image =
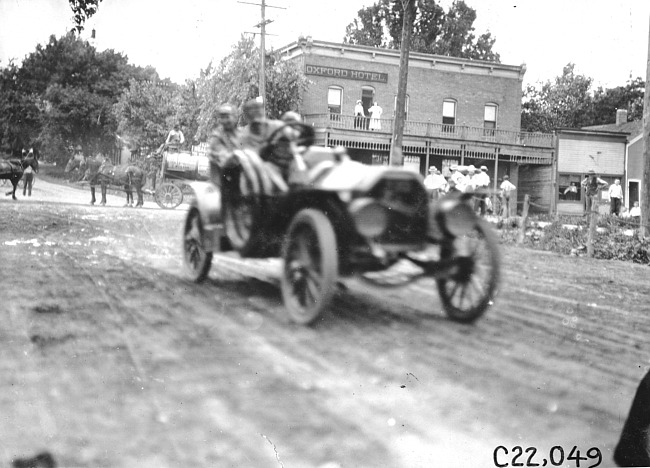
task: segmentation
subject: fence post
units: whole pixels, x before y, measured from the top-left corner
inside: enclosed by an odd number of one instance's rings
[[[598,204],[597,195],[588,197],[590,207],[589,214],[589,228],[587,240],[587,257],[593,257],[594,253],[594,245],[593,245],[595,236],[598,217]]]
[[[523,206],[522,215],[520,223],[520,228],[517,239],[517,244],[523,243],[525,236],[530,200],[529,194],[525,194],[524,199]]]

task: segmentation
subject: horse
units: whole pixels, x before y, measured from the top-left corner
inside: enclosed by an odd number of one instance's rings
[[[14,158],[4,160],[0,160],[0,179],[6,179],[10,180],[13,186],[13,190],[5,193],[7,196],[12,195],[13,200],[17,200],[15,193],[18,183],[22,177],[25,169],[31,166],[34,172],[38,172],[39,165],[38,160],[35,156],[31,156],[24,159]]]
[[[87,168],[85,171],[84,179],[90,181],[91,193],[91,206],[96,202],[95,193],[95,187],[98,183],[101,187],[101,200],[100,205],[106,205],[106,193],[108,185],[124,187],[127,197],[127,201],[125,206],[133,206],[134,201],[133,192],[134,187],[139,198],[134,207],[140,207],[144,205],[143,194],[143,188],[146,182],[146,172],[134,164],[119,165],[115,166],[108,159],[102,162],[95,159],[90,159],[85,161]]]
[[[71,182],[76,182],[82,179],[83,177],[86,165],[86,158],[82,153],[77,153],[71,157],[68,161],[64,170],[65,173],[70,173],[78,169],[78,175],[69,177]]]

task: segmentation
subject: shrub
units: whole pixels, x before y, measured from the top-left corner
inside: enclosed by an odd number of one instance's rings
[[[577,216],[564,216],[552,217],[548,215],[542,215],[531,217],[523,245],[532,248],[566,254],[586,250],[589,228],[587,217]],[[650,265],[650,239],[644,239],[640,237],[633,223],[614,216],[607,215],[598,217],[597,228],[604,228],[606,232],[597,232],[594,237],[594,257],[601,259],[614,259]],[[508,244],[515,244],[519,227],[514,227],[510,224],[504,224],[500,226],[501,242]],[[552,222],[544,228],[532,227],[536,221]],[[623,233],[628,229],[635,229],[634,235],[630,236]],[[575,225],[578,229],[566,229],[563,225]]]

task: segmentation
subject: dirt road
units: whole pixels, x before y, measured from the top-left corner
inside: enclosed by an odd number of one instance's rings
[[[612,466],[611,456],[638,382],[649,368],[650,269],[639,265],[561,256],[503,246],[503,282],[495,305],[474,325],[458,325],[444,317],[434,284],[424,281],[402,289],[376,290],[351,280],[324,319],[311,329],[291,324],[283,316],[279,292],[273,284],[278,261],[243,262],[232,256],[217,256],[207,283],[198,286],[184,279],[181,269],[180,230],[185,208],[164,211],[148,200],[145,209],[122,208],[122,197],[109,197],[109,207],[88,206],[89,192],[38,180],[32,198],[0,199],[0,350],[0,465],[47,449],[63,467],[419,467],[478,467],[513,466],[513,462],[572,467],[596,466],[596,450],[579,462],[569,456],[575,445],[583,458],[593,446],[602,453],[602,466]]]

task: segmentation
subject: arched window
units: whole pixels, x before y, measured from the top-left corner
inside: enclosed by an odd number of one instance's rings
[[[330,86],[328,89],[327,99],[328,109],[329,114],[341,114],[342,110],[342,87],[336,86]]]
[[[454,127],[456,123],[456,110],[457,104],[456,100],[450,99],[445,99],[443,102],[442,128],[443,132],[448,132],[453,133],[456,129]]]
[[[484,134],[487,136],[495,136],[495,130],[497,127],[498,105],[493,103],[489,103],[485,105],[484,114]]]

